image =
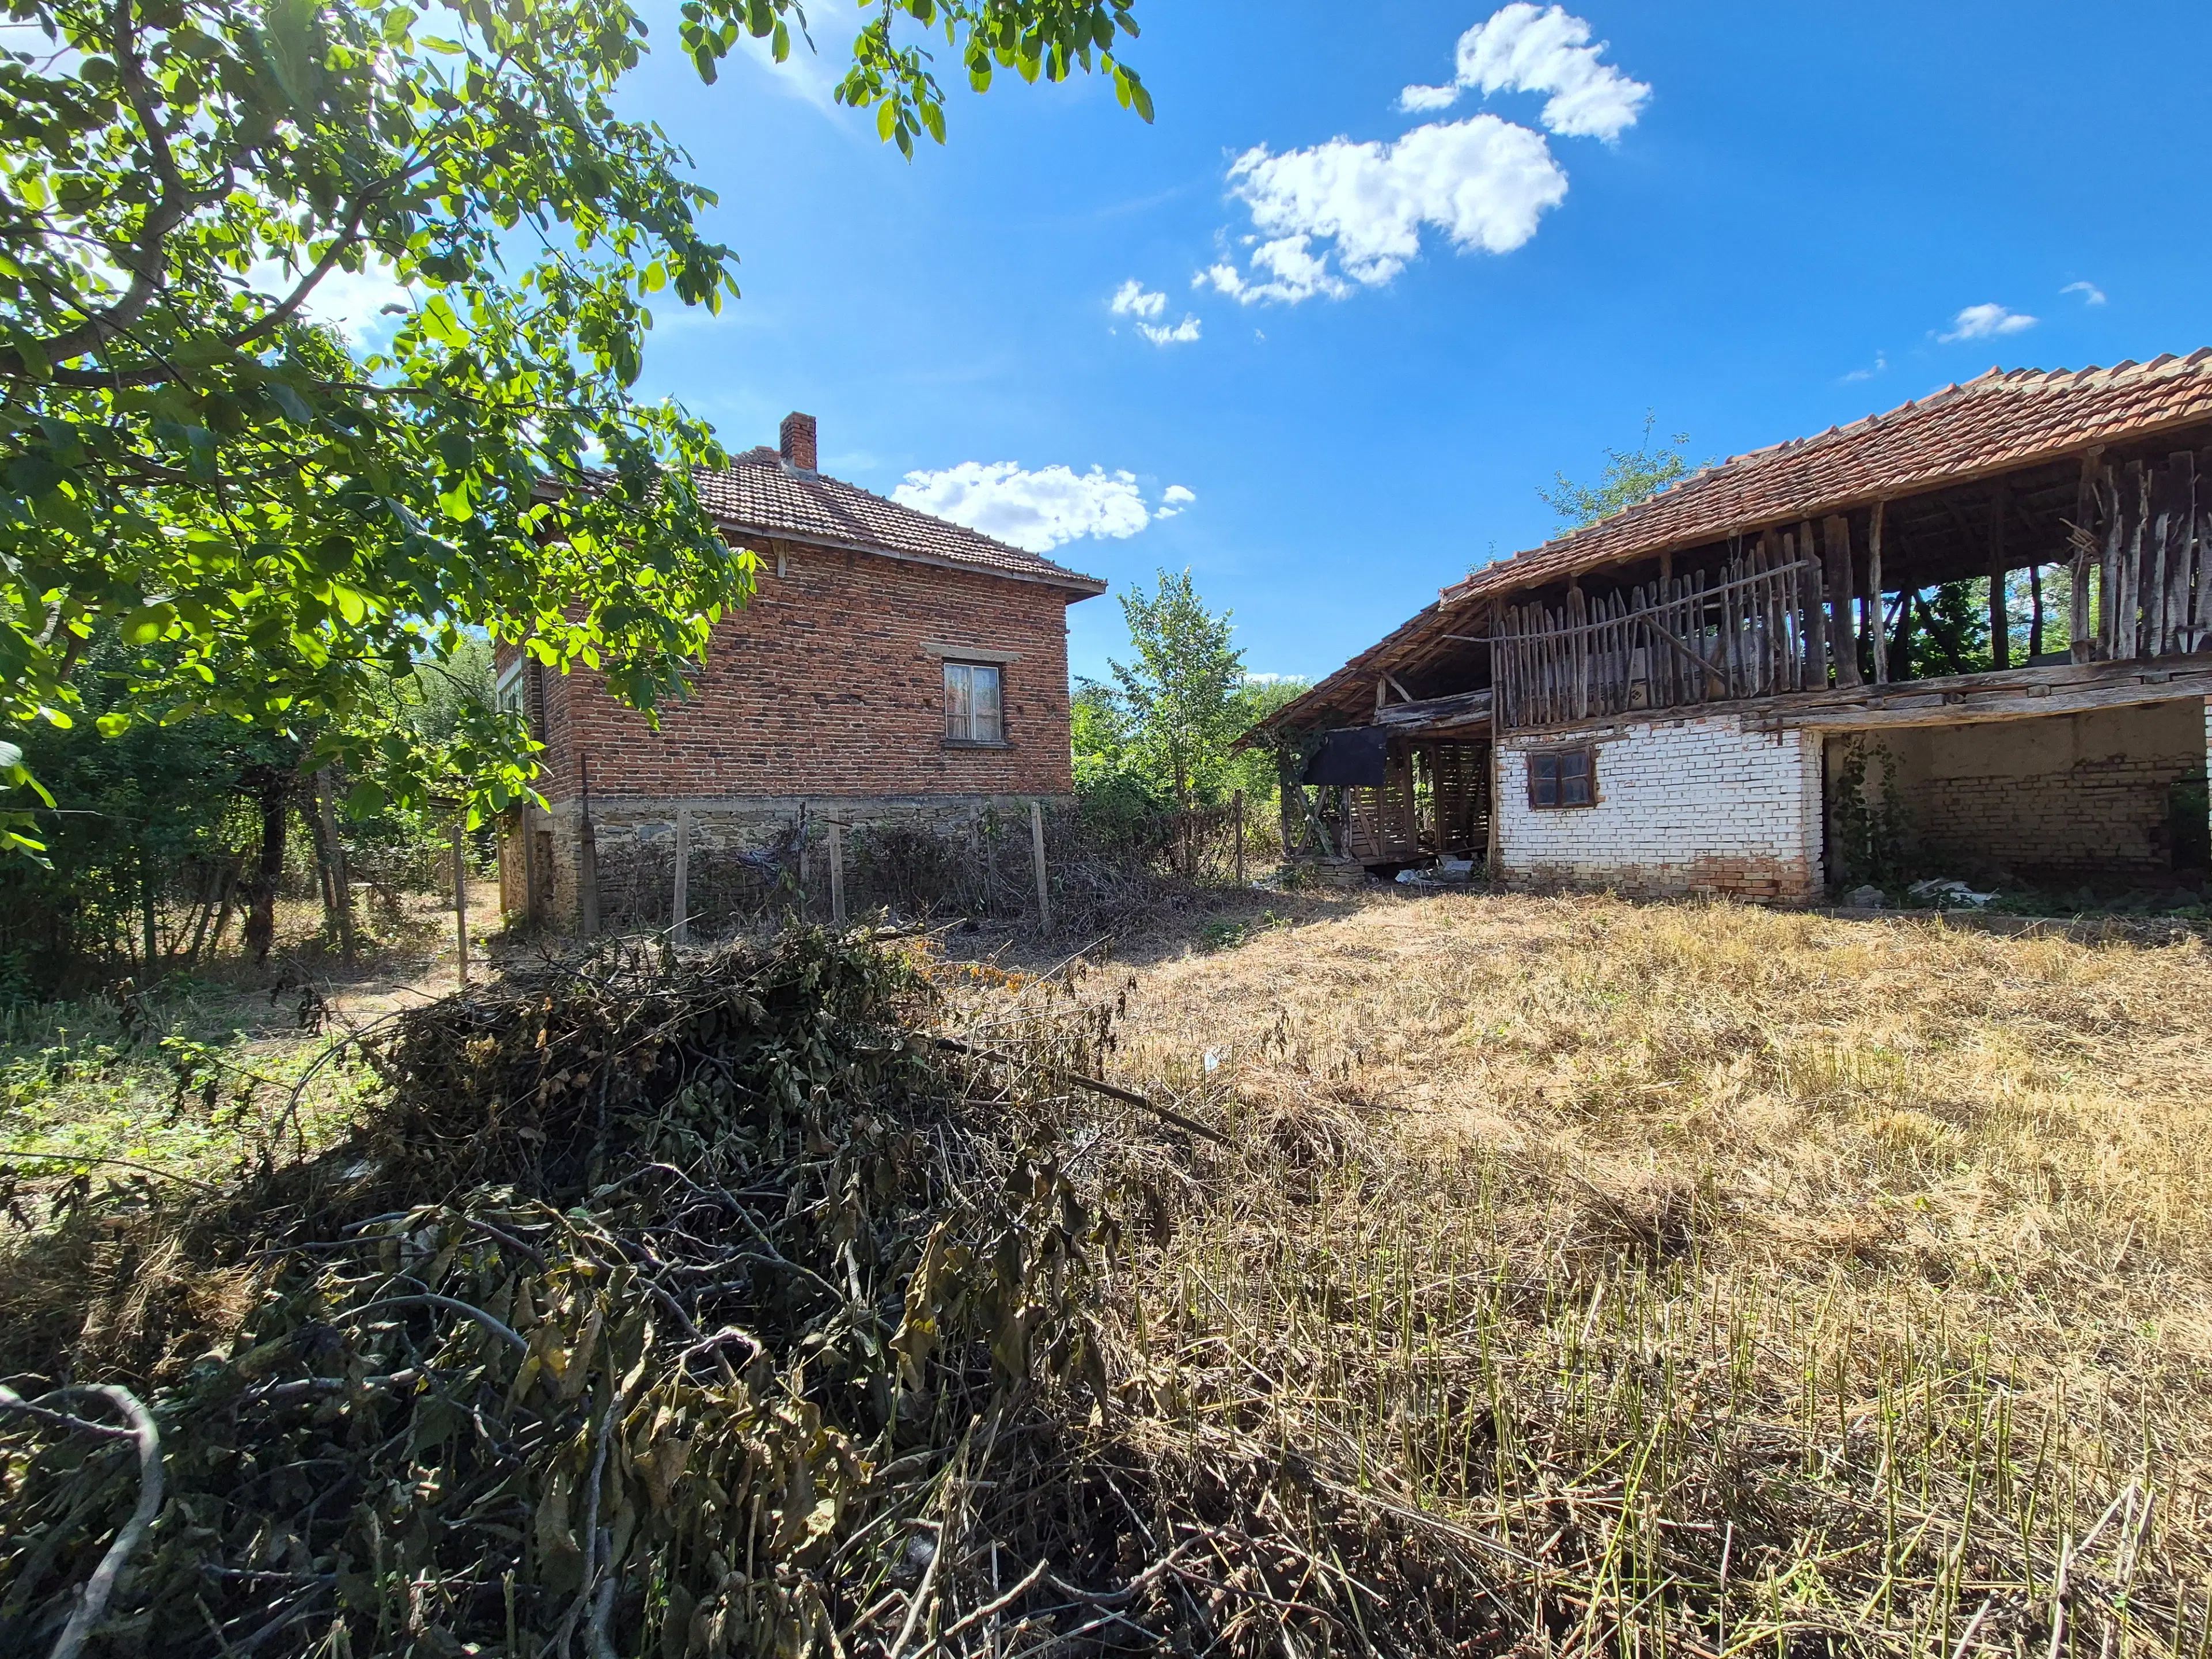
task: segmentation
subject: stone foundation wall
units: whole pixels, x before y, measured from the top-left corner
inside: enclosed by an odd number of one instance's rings
[[[1814,897],[1820,881],[1822,810],[1820,739],[1808,734],[1749,732],[1731,715],[1629,722],[1566,735],[1506,736],[1498,744],[1498,802],[1502,871],[1509,884],[1601,886],[1639,896],[1707,896],[1797,902]],[[1595,750],[1595,803],[1588,807],[1537,808],[1529,801],[1529,757],[1542,750],[1584,744]]]
[[[833,822],[855,832],[898,824],[921,829],[952,841],[990,836],[1001,855],[1028,860],[1030,797],[976,795],[836,798],[750,797],[593,801],[592,817],[602,925],[610,930],[642,927],[673,912],[673,853],[679,812],[689,811],[691,837],[686,881],[693,911],[702,914],[772,902],[796,902],[793,882],[826,916],[829,829]],[[532,811],[529,827],[550,841],[550,888],[545,914],[551,925],[565,930],[578,921],[577,883],[582,813],[578,804],[556,801],[551,812]],[[520,915],[526,899],[520,880],[523,827],[515,825],[501,839],[501,898],[510,915]],[[747,860],[746,854],[778,860],[782,874]]]

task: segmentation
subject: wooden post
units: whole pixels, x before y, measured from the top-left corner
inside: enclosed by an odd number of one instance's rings
[[[805,916],[807,907],[807,884],[810,871],[808,811],[806,804],[803,799],[800,804],[798,821],[797,873],[799,912],[801,918]]]
[[[456,818],[453,836],[453,876],[456,918],[457,966],[459,985],[465,989],[470,981],[469,945],[467,918],[465,842],[467,814],[465,807]]]
[[[1234,792],[1233,801],[1235,881],[1240,888],[1244,884],[1246,877],[1245,864],[1245,794],[1241,789]]]
[[[673,914],[671,934],[672,945],[680,947],[690,944],[689,923],[690,915],[688,886],[691,823],[690,808],[679,807],[676,817],[673,884]]]
[[[1041,930],[1049,932],[1052,927],[1051,907],[1042,801],[1033,798],[1030,803],[1030,811],[1034,870]]]
[[[1485,879],[1493,884],[1499,880],[1502,854],[1501,809],[1498,788],[1499,768],[1498,748],[1494,739],[1488,746],[1488,821],[1485,852]]]
[[[1988,607],[1992,669],[2001,671],[2008,667],[2009,650],[2009,617],[2006,591],[2005,522],[2008,509],[2008,488],[2001,481],[1993,490],[1990,507],[1988,577],[1990,589]]]
[[[2069,657],[2074,664],[2091,661],[2094,654],[2094,639],[2091,630],[2090,592],[2094,547],[2089,527],[2094,500],[2094,478],[2101,459],[2102,447],[2098,446],[2083,455],[2070,533],[2072,551]]]
[[[599,912],[597,884],[595,830],[590,812],[587,755],[580,755],[580,803],[577,878],[579,930],[585,938],[595,937],[599,929]]]
[[[1877,499],[1872,509],[1869,541],[1868,594],[1874,675],[1875,684],[1887,684],[1890,678],[1886,617],[1883,606],[1882,541],[1886,502]]]
[[[1823,529],[1827,568],[1827,588],[1831,611],[1828,632],[1835,668],[1835,684],[1842,687],[1856,687],[1864,684],[1857,657],[1858,637],[1856,624],[1855,580],[1849,519],[1832,515],[1824,520]]]
[[[842,925],[846,918],[842,846],[842,824],[833,817],[828,823],[828,850],[830,864],[831,915],[833,924]]]
[[[1806,619],[1807,683],[1810,688],[1826,690],[1829,684],[1829,654],[1827,647],[1826,592],[1810,520],[1801,521],[1792,549],[1797,561],[1811,567],[1806,571],[1807,611]]]

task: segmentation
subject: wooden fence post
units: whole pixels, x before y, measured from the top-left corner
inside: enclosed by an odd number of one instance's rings
[[[833,924],[842,925],[846,919],[842,823],[832,817],[828,824],[828,848],[830,867],[831,915]]]
[[[802,799],[799,806],[798,823],[797,866],[798,907],[799,917],[804,920],[808,908],[807,886],[810,873],[808,814],[806,803]]]
[[[691,823],[690,808],[679,808],[676,817],[672,943],[679,948],[690,944],[689,921],[688,867]]]
[[[1042,801],[1033,798],[1030,803],[1030,811],[1034,867],[1041,930],[1048,932],[1052,927],[1050,899]]]
[[[1245,858],[1245,793],[1240,789],[1233,794],[1233,832],[1235,836],[1234,856],[1235,882],[1240,887],[1244,885],[1246,878]]]
[[[578,853],[577,887],[579,929],[585,938],[595,937],[599,928],[599,910],[597,882],[595,829],[590,814],[587,756],[580,756],[580,817]]]
[[[453,873],[459,985],[464,988],[468,986],[470,975],[465,856],[467,814],[465,807],[456,818],[453,836]]]

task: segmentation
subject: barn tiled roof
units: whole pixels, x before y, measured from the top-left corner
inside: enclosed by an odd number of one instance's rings
[[[1607,518],[1481,569],[1442,592],[1445,604],[1555,580],[1594,567],[1712,542],[1731,532],[1807,518],[2055,459],[2100,441],[2125,440],[2212,419],[2212,347],[2188,356],[2081,370],[1996,370],[1883,414],[1731,459]]]
[[[787,465],[775,447],[759,447],[733,456],[726,469],[696,475],[700,497],[706,508],[730,529],[963,567],[1091,593],[1105,592],[1107,583],[972,530],[913,509],[825,474],[799,471]]]

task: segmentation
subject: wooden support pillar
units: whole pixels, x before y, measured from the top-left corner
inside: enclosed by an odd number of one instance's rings
[[[1041,800],[1031,799],[1030,811],[1034,872],[1041,931],[1049,932],[1052,927],[1051,902],[1047,860],[1042,805]],[[1238,799],[1241,806],[1241,792]]]
[[[467,916],[466,867],[465,854],[467,812],[465,807],[456,817],[453,840],[453,874],[456,921],[458,983],[465,989],[470,983],[469,939]]]
[[[1886,685],[1890,680],[1888,642],[1884,604],[1884,587],[1882,562],[1885,501],[1878,499],[1873,506],[1870,522],[1868,580],[1869,629],[1875,684]]]
[[[1240,789],[1234,793],[1232,804],[1233,830],[1235,838],[1234,858],[1235,879],[1240,889],[1245,883],[1245,793]]]
[[[828,824],[828,849],[830,866],[831,916],[833,924],[842,926],[846,920],[842,843],[842,823],[833,817]]]
[[[2096,544],[2091,528],[2096,499],[2095,483],[2102,453],[2102,446],[2091,448],[2082,458],[2073,516],[2069,526],[2071,591],[2069,597],[2069,659],[2076,664],[2094,659],[2095,643],[2091,620],[2091,586]]]
[[[1835,669],[1835,682],[1838,686],[1856,687],[1864,684],[1858,660],[1856,619],[1856,585],[1849,519],[1833,514],[1825,520],[1822,527],[1826,550],[1827,596],[1829,600],[1828,632]]]
[[[676,817],[675,835],[672,943],[679,948],[690,943],[689,859],[691,824],[690,808],[679,808]]]
[[[2005,544],[2006,520],[2008,514],[2008,489],[2001,480],[1993,490],[1990,513],[1988,576],[1990,591],[1988,609],[1992,669],[2001,671],[2009,665],[2009,616],[2005,589],[2008,568]]]
[[[1785,550],[1796,562],[1809,568],[1799,572],[1806,598],[1804,620],[1806,660],[1804,684],[1812,689],[1826,689],[1829,684],[1826,591],[1810,520],[1804,520],[1786,543]]]

